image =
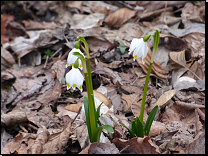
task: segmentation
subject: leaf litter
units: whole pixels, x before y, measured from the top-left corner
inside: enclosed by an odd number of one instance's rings
[[[205,153],[205,47],[205,2],[198,2],[126,2],[95,2],[91,1],[69,2],[11,2],[2,4],[1,62],[1,95],[2,99],[1,110],[1,124],[3,128],[1,132],[4,137],[1,144],[1,153],[30,154],[50,154],[67,154],[75,153],[96,154],[155,153],[171,154],[176,153]],[[66,84],[60,82],[69,69],[65,70],[66,58],[68,53],[74,46],[77,40],[77,36],[85,36],[90,48],[94,93],[97,106],[103,101],[99,125],[108,124],[112,126],[115,132],[113,135],[103,131],[101,135],[101,142],[90,144],[82,108],[83,106],[82,96],[86,94],[85,84],[83,88],[85,92],[66,90]],[[131,122],[140,112],[143,88],[153,46],[151,38],[148,45],[149,49],[144,65],[139,57],[134,63],[131,56],[127,54],[132,38],[140,38],[154,31],[156,27],[160,33],[160,40],[150,77],[145,108],[144,123],[145,123],[149,113],[156,104],[161,105],[151,127],[149,135],[142,138],[130,138],[127,130],[119,125],[123,123],[130,128]],[[11,6],[15,6],[14,11],[22,7],[22,12],[8,14],[11,10]],[[125,46],[125,52],[121,53],[119,45],[122,41]],[[50,50],[51,55],[46,56],[45,50]],[[75,145],[75,152],[73,151]]]

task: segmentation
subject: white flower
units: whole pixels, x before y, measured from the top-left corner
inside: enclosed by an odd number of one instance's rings
[[[76,87],[82,92],[83,88],[82,90],[82,86],[84,79],[83,75],[81,73],[78,68],[73,68],[66,74],[67,90],[68,90],[72,87],[74,91]]]
[[[78,52],[84,56],[84,58],[85,58],[84,54],[80,51],[80,49],[73,48],[69,53],[68,56],[67,61],[66,68],[71,65],[72,65],[72,68],[74,68],[74,64],[78,57],[72,54],[74,52]],[[79,60],[79,68],[82,69],[83,68],[81,60],[79,58],[78,62]]]
[[[133,59],[135,62],[135,59],[141,57],[142,55],[142,60],[143,64],[145,63],[144,60],[147,54],[148,50],[147,43],[143,41],[143,38],[137,39],[138,38],[134,38],[131,43],[129,51],[129,53],[130,55],[133,51]]]

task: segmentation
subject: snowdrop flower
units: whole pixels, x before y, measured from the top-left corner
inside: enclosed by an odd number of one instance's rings
[[[67,90],[68,90],[72,87],[74,91],[76,87],[82,92],[83,88],[82,90],[82,86],[84,79],[83,75],[81,73],[78,68],[73,68],[66,74]]]
[[[72,54],[74,52],[78,52],[84,56],[84,58],[85,58],[84,54],[80,51],[80,49],[73,48],[69,53],[68,56],[67,61],[66,68],[71,65],[72,65],[72,68],[74,68],[74,64],[78,57]],[[81,60],[79,58],[79,67],[82,71],[82,69],[83,68]]]
[[[129,51],[129,55],[130,54],[133,52],[133,58],[134,56],[133,60],[135,61],[135,59],[141,57],[142,55],[142,61],[144,65],[145,62],[144,61],[148,51],[147,42],[145,42],[144,43],[143,38],[137,39],[138,38],[134,38],[131,43]]]

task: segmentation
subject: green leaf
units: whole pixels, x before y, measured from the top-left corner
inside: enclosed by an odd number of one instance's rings
[[[143,126],[139,118],[140,117],[136,117],[135,122],[135,133],[137,137],[144,137],[144,133]]]
[[[61,80],[61,83],[63,83],[67,80],[66,79],[64,76]]]
[[[125,51],[125,47],[120,47],[120,50],[123,54]]]
[[[113,133],[114,133],[114,132],[113,128],[109,125],[104,125],[99,127],[98,127],[93,131],[92,135],[92,139],[91,143],[95,142],[99,142],[100,140],[100,136],[103,129],[103,128],[107,130],[108,132]]]
[[[148,136],[149,134],[150,129],[155,116],[159,107],[157,104],[152,110],[149,115],[144,128],[145,134],[145,136]]]
[[[125,47],[125,44],[122,42],[120,42],[120,46],[123,47]]]
[[[125,125],[122,123],[121,124],[122,126],[126,128],[129,132],[130,133],[130,137],[133,138],[134,137],[134,133]],[[134,122],[135,122],[135,121],[134,120]]]
[[[85,95],[83,98],[84,107],[85,111],[86,120],[88,131],[90,142],[92,140],[92,136],[90,122],[89,110],[88,103],[88,99]]]
[[[97,121],[100,115],[100,111],[101,105],[104,103],[102,102],[98,107],[96,113],[96,121]]]

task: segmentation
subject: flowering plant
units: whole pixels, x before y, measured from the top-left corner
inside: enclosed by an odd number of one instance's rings
[[[154,107],[149,115],[144,128],[143,127],[143,119],[145,104],[146,96],[148,85],[151,69],[158,46],[159,42],[159,33],[157,29],[155,29],[156,31],[154,35],[150,34],[149,34],[144,37],[140,39],[138,39],[134,38],[131,43],[129,51],[129,53],[130,55],[133,51],[133,60],[142,56],[142,61],[144,65],[145,61],[145,58],[147,54],[148,51],[147,42],[150,36],[153,36],[154,38],[154,43],[153,54],[152,54],[150,63],[149,68],[147,74],[145,83],[144,88],[142,101],[140,113],[140,116],[135,118],[136,119],[132,121],[132,125],[131,130],[126,126],[122,123],[121,125],[128,129],[131,138],[136,136],[139,137],[144,137],[144,133],[147,137],[149,134],[149,132],[153,121],[155,116],[158,109],[158,105],[157,105]]]
[[[79,39],[77,43],[75,44],[75,48],[71,50],[71,51],[68,56],[67,61],[66,67],[72,65],[72,69],[66,74],[67,90],[71,88],[71,86],[74,90],[77,86],[81,92],[82,90],[82,86],[85,76],[85,80],[87,89],[87,93],[88,97],[84,96],[83,98],[86,120],[88,131],[89,138],[91,143],[95,142],[99,142],[101,133],[103,129],[103,128],[110,132],[110,133],[114,133],[114,132],[113,128],[109,125],[98,126],[98,125],[97,121],[100,115],[100,109],[102,102],[96,110],[95,106],[93,90],[91,72],[90,64],[89,47],[84,37],[77,36],[78,40]],[[80,45],[80,41],[82,41],[83,42],[85,46],[87,62],[86,62],[84,54],[79,50]],[[84,75],[84,77],[83,77],[78,68],[83,69]]]

